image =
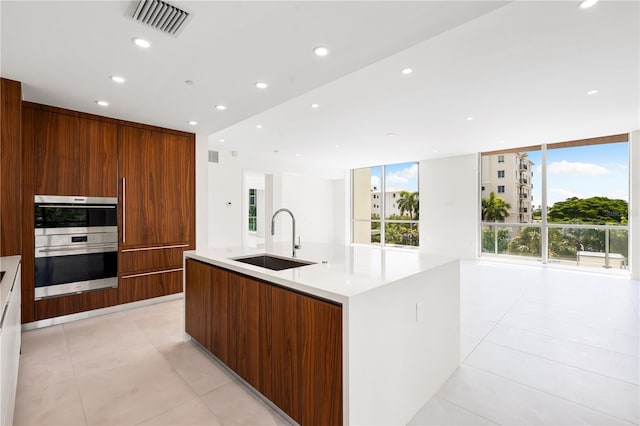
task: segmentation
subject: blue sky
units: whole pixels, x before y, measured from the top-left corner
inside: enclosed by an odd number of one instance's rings
[[[402,163],[385,166],[385,175],[386,191],[397,191],[404,190],[414,192],[418,190],[418,164],[415,162],[411,162],[407,163]],[[371,188],[374,189],[374,187],[380,190],[381,167],[371,167]]]
[[[547,183],[548,189],[547,193],[548,205],[552,206],[556,201],[563,201],[570,197],[588,198],[594,196],[604,196],[614,199],[622,199],[628,201],[629,196],[628,181],[628,143],[605,144],[568,148],[548,149],[547,154],[548,172]],[[533,168],[534,172],[533,183],[534,206],[538,207],[541,202],[541,151],[531,151],[528,156],[535,164]]]

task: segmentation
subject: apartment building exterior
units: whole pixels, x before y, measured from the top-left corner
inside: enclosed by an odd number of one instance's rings
[[[496,197],[501,198],[510,205],[509,214],[505,219],[505,223],[532,223],[533,200],[532,189],[533,167],[534,163],[529,159],[527,153],[515,152],[507,153],[487,155],[482,155],[482,165],[481,198],[488,198],[490,193],[494,192]]]
[[[401,214],[400,210],[397,205],[397,202],[400,198],[400,191],[387,191],[385,194],[385,204],[386,208],[385,217],[388,217],[392,215],[399,215]],[[371,191],[371,212],[372,214],[381,216],[382,201],[381,200],[381,191],[375,189]]]

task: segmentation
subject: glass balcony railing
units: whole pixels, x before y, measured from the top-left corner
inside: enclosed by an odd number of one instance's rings
[[[482,255],[486,255],[526,257],[535,260],[542,261],[544,248],[548,263],[572,265],[587,268],[628,269],[629,226],[620,225],[602,225],[551,223],[547,224],[547,245],[543,247],[542,226],[536,223],[522,223],[521,224],[481,222]]]
[[[629,233],[628,226],[608,225],[585,225],[549,224],[548,239],[548,257],[550,261],[557,261],[561,263],[572,262],[579,266],[627,269],[628,265],[628,242]]]

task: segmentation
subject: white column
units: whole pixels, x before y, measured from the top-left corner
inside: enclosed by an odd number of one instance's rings
[[[195,205],[196,217],[196,249],[204,249],[208,247],[208,228],[209,206],[208,161],[208,136],[205,134],[196,134],[195,161],[195,175],[196,197]]]
[[[630,164],[630,186],[629,213],[630,235],[630,262],[632,274],[632,278],[637,280],[640,279],[640,129],[630,133],[629,142]]]

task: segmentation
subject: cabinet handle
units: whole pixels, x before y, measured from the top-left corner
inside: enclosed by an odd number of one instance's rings
[[[122,180],[122,243],[125,244],[126,242],[126,178],[123,177]]]

